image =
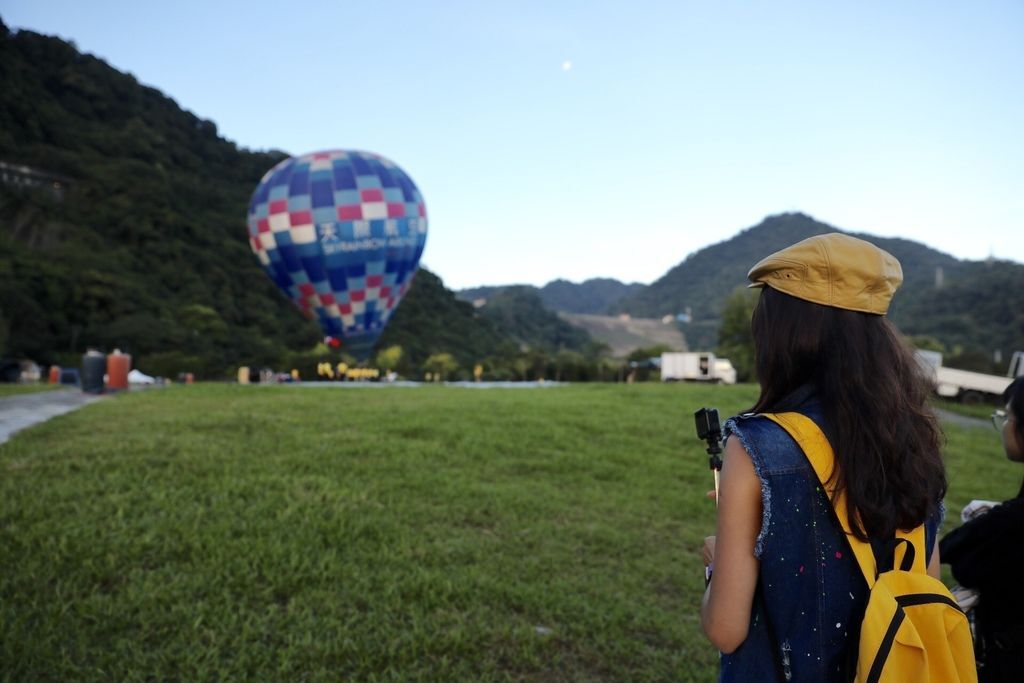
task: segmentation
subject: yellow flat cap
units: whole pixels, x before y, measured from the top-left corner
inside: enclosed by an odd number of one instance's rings
[[[840,233],[832,233],[808,238],[764,258],[749,271],[750,287],[767,286],[803,300],[823,305],[884,316],[896,290],[903,281],[901,265],[895,257],[869,242]]]

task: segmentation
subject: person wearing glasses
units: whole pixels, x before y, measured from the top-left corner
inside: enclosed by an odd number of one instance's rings
[[[975,614],[976,655],[980,682],[1021,681],[1024,674],[1024,583],[1021,578],[1024,568],[1024,481],[1016,497],[992,507],[986,512],[977,515],[944,537],[940,543],[941,562],[950,564],[954,578],[964,587],[976,589],[980,594]],[[1005,410],[996,411],[992,417],[996,429],[1000,432],[1006,457],[1013,462],[1024,462],[1024,377],[1017,377],[1004,392]]]

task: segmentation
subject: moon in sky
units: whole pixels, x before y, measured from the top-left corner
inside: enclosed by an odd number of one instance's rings
[[[562,64],[562,70],[565,71],[569,71],[573,68],[573,64],[571,60],[565,60]]]

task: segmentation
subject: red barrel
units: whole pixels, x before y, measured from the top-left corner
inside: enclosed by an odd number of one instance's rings
[[[54,365],[50,366],[48,380],[49,384],[57,384],[60,382],[60,378],[61,370],[60,366]]]
[[[107,388],[110,390],[127,390],[129,387],[128,379],[131,363],[131,358],[130,354],[125,354],[117,350],[107,356]]]

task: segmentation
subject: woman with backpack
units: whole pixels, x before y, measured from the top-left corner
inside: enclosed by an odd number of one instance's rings
[[[761,414],[796,412],[811,419],[832,446],[836,468],[830,484],[846,495],[844,509],[854,536],[870,543],[881,561],[891,552],[895,532],[923,527],[928,574],[938,578],[937,532],[946,485],[937,421],[927,405],[929,387],[910,349],[884,315],[903,275],[895,257],[867,242],[840,233],[812,237],[761,260],[747,276],[762,291],[751,321],[760,394],[750,412],[727,421],[716,536],[707,539],[703,555],[711,575],[701,608],[702,628],[722,654],[720,681],[850,681],[856,673],[861,624],[870,590],[820,481],[800,447],[780,425]]]
[[[992,508],[987,512],[970,520],[944,537],[940,544],[943,561],[950,564],[954,578],[964,587],[977,589],[980,594],[975,613],[975,638],[979,669],[979,680],[983,682],[1020,681],[1024,675],[1024,591],[1021,587],[1020,569],[1024,564],[1024,482],[1017,496]],[[1017,377],[1004,392],[1005,410],[993,413],[993,421],[1000,432],[1006,457],[1013,462],[1024,462],[1024,377]]]

